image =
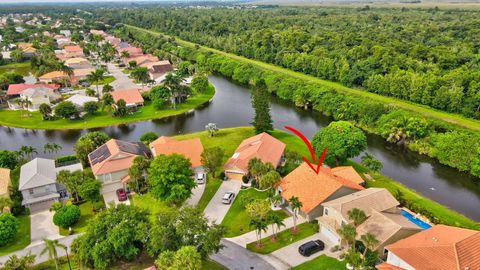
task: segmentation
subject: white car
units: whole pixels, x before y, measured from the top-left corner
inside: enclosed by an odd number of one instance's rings
[[[199,184],[204,184],[206,179],[206,174],[204,173],[197,173],[195,178],[198,185]]]
[[[222,199],[222,203],[225,204],[230,204],[233,200],[235,196],[235,193],[231,192],[226,192],[223,197]]]

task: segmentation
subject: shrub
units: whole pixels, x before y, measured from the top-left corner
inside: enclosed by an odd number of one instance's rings
[[[225,173],[222,171],[219,176],[221,180],[224,180],[225,177]]]
[[[249,180],[247,176],[245,174],[243,177],[242,175],[242,180],[244,184],[247,184]]]
[[[0,214],[0,246],[4,246],[9,243],[13,240],[18,230],[19,224],[19,222],[16,217],[9,213],[2,213],[4,214]]]
[[[53,220],[54,224],[63,228],[67,228],[71,226],[77,222],[79,220],[80,216],[80,209],[78,206],[74,205],[65,205],[56,211],[54,215]]]
[[[142,142],[147,145],[154,141],[158,138],[158,135],[154,132],[150,131],[145,133],[138,139]]]

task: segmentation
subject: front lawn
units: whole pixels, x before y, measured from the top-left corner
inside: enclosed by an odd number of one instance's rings
[[[306,222],[301,224],[297,225],[298,233],[293,234],[290,228],[284,230],[277,234],[277,238],[276,241],[272,241],[270,236],[261,239],[262,247],[257,249],[257,241],[247,244],[247,249],[254,252],[263,254],[267,254],[301,240],[314,234],[318,232],[318,224]],[[268,226],[271,227],[271,225]]]
[[[49,121],[44,121],[38,111],[29,113],[29,116],[25,116],[25,111],[0,110],[0,125],[15,127],[35,129],[76,129],[93,128],[117,125],[153,119],[158,119],[176,115],[182,114],[207,102],[214,96],[214,90],[212,89],[204,93],[195,95],[187,99],[185,103],[180,104],[177,109],[167,108],[160,110],[155,109],[151,102],[146,102],[144,107],[140,107],[138,111],[123,117],[115,117],[106,111],[99,111],[93,115],[88,115],[81,119],[75,120],[60,119]]]
[[[227,227],[227,231],[225,237],[234,237],[252,231],[252,229],[249,224],[251,220],[247,213],[245,208],[242,204],[243,198],[249,197],[255,199],[267,199],[267,192],[260,192],[252,188],[251,188],[247,190],[241,190],[237,195],[237,196],[229,210],[225,216],[221,224]],[[284,220],[288,215],[282,210],[277,211]]]
[[[30,217],[27,215],[17,216],[19,222],[20,222],[19,228],[15,238],[12,242],[6,245],[7,246],[0,247],[0,256],[2,256],[18,250],[20,250],[24,248],[30,244]]]
[[[150,213],[150,217],[154,218],[157,214],[173,209],[164,202],[159,200],[157,200],[154,198],[148,193],[145,194],[136,194],[129,197],[131,205],[134,205],[138,207],[148,211]]]
[[[89,220],[94,217],[93,206],[91,202],[85,202],[77,206],[81,207],[80,208],[80,211],[81,215],[79,220],[76,224],[72,226],[73,233],[76,234],[83,232],[86,230],[88,223]],[[69,230],[64,228],[60,227],[60,235],[65,236],[69,235]],[[97,209],[103,207],[104,205],[104,201],[102,200],[97,203]]]
[[[115,80],[114,76],[105,76],[102,80],[97,83],[92,83],[92,85],[102,85],[109,84]]]
[[[325,269],[332,270],[345,270],[346,268],[346,262],[344,261],[341,262],[334,258],[326,256],[327,255],[321,255],[321,256],[292,268],[292,270],[327,270]]]
[[[213,178],[209,177],[206,182],[205,190],[204,191],[201,198],[196,206],[203,211],[206,207],[212,198],[215,194],[222,183],[222,180],[221,180],[217,178]]]

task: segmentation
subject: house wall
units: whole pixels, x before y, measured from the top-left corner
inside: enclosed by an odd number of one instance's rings
[[[47,185],[38,187],[32,189],[22,190],[22,195],[25,201],[27,199],[40,197],[45,195],[53,193],[57,193],[57,185],[55,184],[51,184]]]
[[[387,262],[388,263],[395,266],[400,267],[407,270],[415,270],[415,268],[414,268],[393,253],[388,251]]]
[[[103,184],[101,192],[103,194],[109,192],[115,191],[120,188],[124,187],[123,183],[120,180],[128,175],[128,169],[125,169],[125,170],[99,175],[96,176],[96,179],[100,180]]]

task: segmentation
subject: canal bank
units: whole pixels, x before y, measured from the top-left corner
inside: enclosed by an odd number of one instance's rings
[[[211,122],[215,123],[221,128],[243,126],[249,126],[253,116],[253,110],[250,103],[250,91],[246,88],[233,83],[225,78],[211,75],[210,80],[215,87],[216,93],[212,101],[199,107],[192,113],[156,120],[151,120],[116,126],[111,126],[103,128],[78,130],[34,130],[14,128],[0,127],[0,149],[17,150],[23,145],[31,145],[38,149],[39,156],[54,156],[71,154],[73,150],[73,145],[81,135],[89,131],[102,131],[115,138],[130,141],[136,141],[145,132],[152,131],[158,134],[168,136],[189,133],[204,130],[205,125]],[[372,154],[383,163],[384,167],[381,173],[416,191],[420,194],[476,221],[480,220],[480,187],[477,183],[479,179],[467,174],[460,173],[456,169],[440,164],[435,160],[418,154],[393,144],[388,143],[379,136],[367,134],[368,144],[368,152]],[[271,112],[275,128],[282,130],[284,125],[289,125],[301,131],[310,139],[321,128],[329,124],[333,120],[316,111],[306,111],[295,107],[292,103],[272,98],[271,105]],[[64,147],[58,153],[46,154],[42,152],[43,146],[47,142],[56,142]]]

